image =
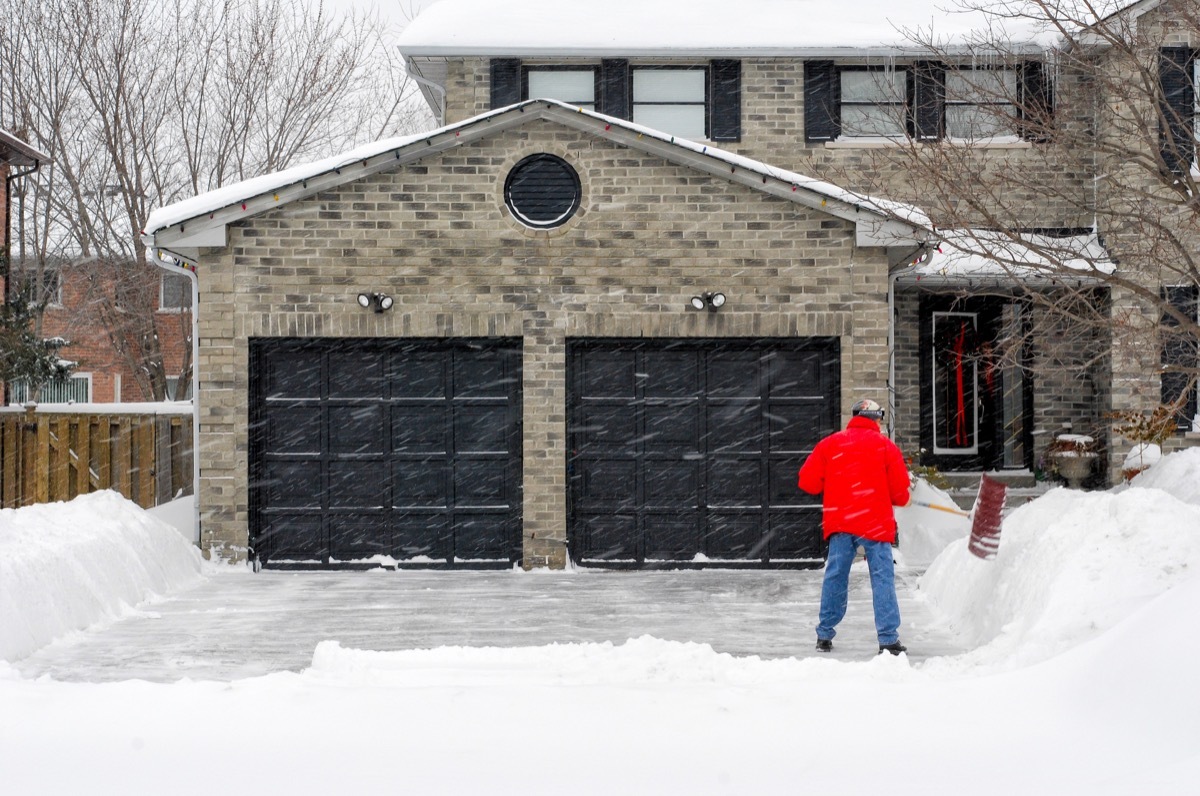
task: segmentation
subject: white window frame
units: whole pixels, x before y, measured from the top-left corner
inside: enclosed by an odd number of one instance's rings
[[[635,123],[658,129],[665,133],[691,139],[709,140],[709,105],[711,100],[708,89],[709,79],[709,68],[705,65],[689,65],[653,66],[632,66],[630,91],[631,103],[631,120]],[[654,100],[639,99],[638,74],[680,72],[699,73],[702,77],[703,90],[700,100],[692,98],[673,100],[652,99]],[[700,108],[702,120],[702,132],[697,136],[688,131],[665,129],[660,125],[645,122],[639,119],[639,109],[663,108],[666,107]]]
[[[595,85],[598,75],[598,68],[594,66],[529,65],[525,67],[522,76],[522,86],[525,99],[554,99],[569,105],[595,111],[598,100],[596,94]],[[530,78],[537,73],[568,73],[585,73],[590,76],[593,94],[590,101],[580,97],[541,97],[530,88]]]
[[[839,96],[839,114],[840,138],[855,140],[876,140],[897,141],[906,139],[910,134],[908,121],[909,107],[909,98],[912,90],[911,81],[911,69],[907,66],[884,66],[848,65],[837,69]],[[890,76],[894,87],[896,75],[902,77],[901,94],[898,100],[890,101],[845,100],[844,75],[848,74],[876,74]],[[846,121],[845,112],[846,107],[869,107],[876,108],[885,107],[893,110],[900,121],[900,130],[898,134],[892,135],[874,132],[864,133],[850,131]]]
[[[955,136],[951,133],[950,108],[998,108],[1006,106],[1010,109],[1006,117],[1016,122],[1018,118],[1021,84],[1021,72],[1016,66],[998,66],[994,67],[960,67],[947,70],[943,110],[944,140],[954,143],[1007,142],[1020,142],[1019,127],[1015,125],[1011,131],[976,137]],[[1013,78],[1012,102],[1002,98],[967,100],[959,100],[952,98],[949,84],[953,76],[969,74],[973,72],[989,72],[1010,73]],[[978,85],[978,81],[971,84]]]
[[[187,394],[182,398],[174,395],[179,381],[179,376],[175,377],[166,377],[167,390],[168,400],[175,401],[182,401],[191,400],[194,379],[189,378]]]

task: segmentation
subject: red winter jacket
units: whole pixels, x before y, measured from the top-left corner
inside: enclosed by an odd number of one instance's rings
[[[909,500],[909,475],[901,452],[893,442],[881,433],[876,422],[865,417],[852,417],[845,430],[830,435],[818,443],[799,471],[798,486],[810,494],[823,493],[823,534],[826,539],[834,533],[844,532],[873,541],[895,542],[896,528],[893,506],[905,506]]]

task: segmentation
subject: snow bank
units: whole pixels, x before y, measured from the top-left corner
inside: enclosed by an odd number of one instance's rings
[[[931,485],[924,478],[913,478],[912,503],[895,511],[898,528],[899,564],[920,569],[929,566],[946,547],[955,541],[969,536],[972,522],[966,517],[943,509],[958,509],[957,505],[947,492]],[[939,505],[942,509],[929,507]]]
[[[199,577],[201,555],[177,531],[114,492],[107,491],[79,497],[68,503],[54,503],[0,511],[0,660],[18,660],[69,631],[80,630],[158,595],[169,593]]]
[[[1130,483],[1131,487],[1159,489],[1168,492],[1178,499],[1194,505],[1200,505],[1200,448],[1191,448],[1168,455],[1155,463],[1148,469],[1136,476]]]
[[[1200,508],[1159,489],[1131,488],[1103,493],[1056,489],[1017,509],[1003,522],[999,553],[994,561],[982,561],[969,553],[965,542],[952,544],[932,564],[919,585],[933,607],[947,616],[954,628],[978,648],[966,655],[969,660],[1014,667],[1044,660],[1103,632],[1155,597],[1200,572]],[[1195,484],[1200,478],[1200,455],[1172,463],[1165,457],[1163,482]]]

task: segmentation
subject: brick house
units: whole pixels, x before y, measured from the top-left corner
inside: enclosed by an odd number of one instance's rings
[[[193,268],[199,284],[200,542],[210,553],[284,567],[383,564],[456,567],[563,566],[812,566],[821,562],[820,505],[795,489],[795,470],[818,438],[838,427],[856,397],[871,397],[892,407],[892,435],[945,471],[1030,473],[1049,430],[1069,423],[1099,425],[1108,412],[1138,399],[1121,385],[1141,378],[1105,352],[1109,341],[1096,332],[1053,350],[1062,377],[1033,380],[1022,367],[988,369],[985,351],[1022,319],[1019,301],[973,298],[978,254],[936,252],[947,240],[921,208],[852,184],[865,154],[896,133],[953,146],[956,128],[980,109],[953,95],[924,50],[871,44],[897,36],[882,14],[871,26],[846,25],[835,12],[804,19],[804,4],[751,3],[722,24],[667,3],[611,3],[588,24],[542,0],[505,4],[444,0],[421,14],[400,45],[442,127],[232,186],[156,211],[143,236],[167,268]],[[1090,189],[1092,175],[1053,171],[1054,191],[1027,195],[1030,224],[1093,254],[1102,241],[1054,195]],[[1043,45],[1032,42],[1017,61],[988,67],[1030,102],[1049,102]],[[994,130],[982,150],[1000,168],[1046,164],[1048,146],[1015,130]],[[885,106],[905,101],[919,108],[909,130],[889,130]],[[900,189],[911,174],[882,174]]]

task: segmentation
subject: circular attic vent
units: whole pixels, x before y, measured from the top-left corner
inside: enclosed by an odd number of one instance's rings
[[[551,154],[536,154],[525,158],[516,164],[507,176],[504,191],[505,202],[515,217],[526,225],[537,228],[552,228],[564,224],[578,209],[581,199],[581,188],[578,173],[564,160]]]

